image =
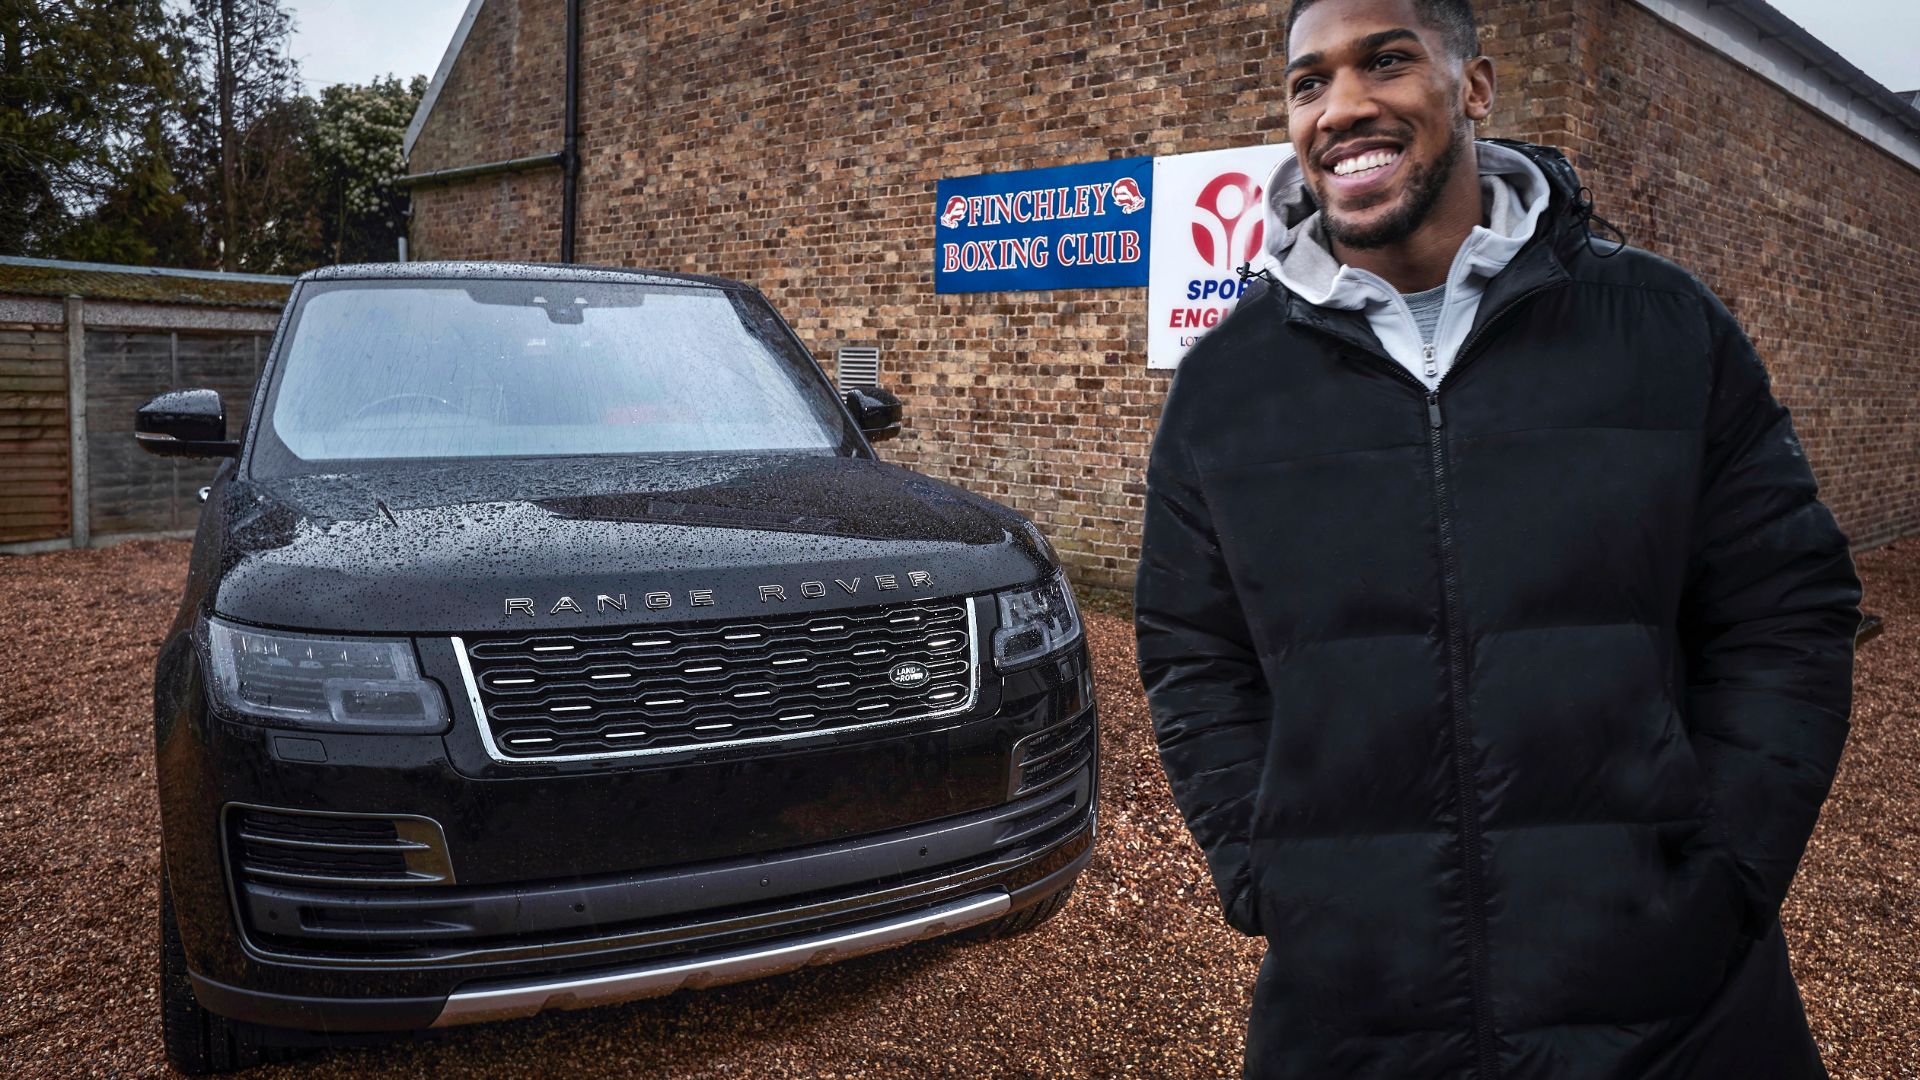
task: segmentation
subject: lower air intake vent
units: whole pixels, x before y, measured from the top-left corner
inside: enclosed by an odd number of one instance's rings
[[[961,714],[972,707],[977,693],[975,633],[971,601],[955,600],[733,622],[638,627],[621,631],[566,632],[454,641],[466,670],[470,697],[494,758],[505,762],[631,755],[793,738],[819,732],[844,731]]]
[[[430,819],[409,816],[369,817],[320,812],[269,809],[235,804],[228,811],[229,847],[237,878],[325,886],[416,885],[452,883],[453,876],[441,829]]]
[[[1033,791],[1084,766],[1093,756],[1095,749],[1093,712],[1087,711],[1075,719],[1023,738],[1016,744],[1012,793],[1018,795]]]

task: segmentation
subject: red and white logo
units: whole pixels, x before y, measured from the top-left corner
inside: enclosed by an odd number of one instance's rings
[[[1137,181],[1130,177],[1122,177],[1115,181],[1111,190],[1112,198],[1125,214],[1131,214],[1147,207],[1147,201],[1143,195]]]
[[[1264,236],[1264,215],[1262,207],[1262,188],[1247,175],[1236,171],[1218,175],[1204,187],[1196,201],[1196,213],[1190,229],[1195,249],[1202,259],[1223,273],[1250,261],[1260,251]]]
[[[939,219],[941,225],[950,228],[957,227],[966,216],[968,211],[968,204],[965,197],[959,195],[949,196],[944,210]]]

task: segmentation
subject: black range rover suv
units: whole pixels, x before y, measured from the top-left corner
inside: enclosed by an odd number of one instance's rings
[[[809,353],[758,292],[730,280],[567,266],[412,264],[330,268],[300,278],[275,337],[241,438],[228,442],[222,402],[211,390],[174,390],[139,410],[136,438],[156,454],[229,457],[206,494],[184,600],[155,670],[156,757],[163,834],[162,997],[169,1058],[188,1073],[247,1065],[281,1045],[335,1041],[344,1033],[437,1027],[641,997],[768,974],[972,926],[987,934],[1027,928],[1057,910],[1092,853],[1097,754],[1095,711],[1080,618],[1049,546],[1030,522],[1000,505],[877,459],[869,443],[899,431],[899,402],[881,390],[837,394]]]

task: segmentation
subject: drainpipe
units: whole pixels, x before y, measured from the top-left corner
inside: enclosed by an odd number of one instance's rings
[[[562,150],[563,184],[560,261],[567,264],[574,261],[578,192],[578,177],[580,161],[578,146],[579,22],[579,0],[567,0],[565,20],[565,82],[564,141]]]

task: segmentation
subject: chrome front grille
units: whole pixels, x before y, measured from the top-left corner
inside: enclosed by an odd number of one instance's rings
[[[453,641],[489,754],[503,762],[622,756],[782,739],[953,715],[971,709],[977,695],[975,623],[970,600],[955,600],[762,619],[633,628],[620,631],[571,631]]]

